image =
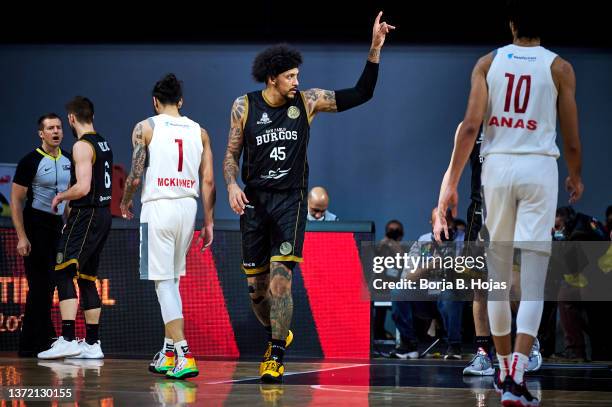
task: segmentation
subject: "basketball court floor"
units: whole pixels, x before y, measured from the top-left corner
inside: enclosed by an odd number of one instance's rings
[[[492,388],[492,377],[464,377],[461,372],[467,361],[420,360],[410,361],[396,361],[385,359],[352,362],[306,362],[288,361],[284,385],[261,385],[257,376],[258,361],[198,360],[199,377],[183,381],[170,380],[147,372],[148,361],[139,359],[71,360],[48,361],[19,358],[7,353],[0,356],[0,382],[2,389],[1,406],[44,405],[130,406],[176,406],[180,405],[233,406],[395,406],[499,406],[499,397]],[[528,376],[528,386],[534,394],[540,396],[544,406],[612,406],[612,372],[609,364],[555,364],[545,363],[539,371]],[[20,387],[58,388],[71,389],[72,397],[68,399],[15,401],[8,397],[8,390]]]

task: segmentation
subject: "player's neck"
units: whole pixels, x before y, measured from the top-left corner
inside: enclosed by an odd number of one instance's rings
[[[43,142],[41,146],[42,150],[47,154],[55,158],[57,158],[57,157],[59,153],[59,146],[55,147],[54,146],[50,146]]]
[[[538,38],[524,38],[526,37],[516,38],[515,36],[513,43],[515,45],[525,47],[533,47],[540,46],[540,39]]]
[[[95,128],[94,130],[93,124],[79,124],[79,125],[75,127],[75,129],[77,133],[77,138],[80,139],[86,134],[96,133]]]
[[[265,101],[272,106],[278,106],[282,105],[286,103],[286,98],[279,93],[275,90],[276,89],[270,87],[266,87],[263,91],[262,94],[264,98]]]
[[[158,114],[163,114],[168,115],[174,117],[181,117],[179,110],[176,106],[166,106],[158,109]]]

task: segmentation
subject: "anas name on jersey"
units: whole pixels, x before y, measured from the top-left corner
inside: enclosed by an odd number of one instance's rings
[[[528,120],[518,119],[510,117],[506,117],[502,116],[500,117],[493,115],[488,122],[488,126],[502,127],[511,128],[518,128],[525,129],[533,131],[537,129],[538,122],[535,120]]]
[[[298,132],[296,131],[290,131],[285,128],[276,128],[274,129],[267,129],[264,134],[256,136],[256,142],[258,146],[272,142],[288,140],[297,140]]]

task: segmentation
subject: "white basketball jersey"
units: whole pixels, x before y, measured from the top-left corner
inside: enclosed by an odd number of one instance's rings
[[[559,151],[555,143],[556,133],[557,99],[558,93],[552,78],[551,65],[557,55],[542,47],[524,47],[511,44],[497,50],[486,78],[488,87],[488,104],[483,126],[484,139],[481,148],[481,153],[484,157],[490,154],[536,154],[559,157]]]
[[[141,202],[146,202],[159,199],[171,199],[187,197],[197,197],[199,193],[199,171],[203,149],[200,125],[186,117],[175,117],[162,114],[150,118],[149,122],[153,128],[153,136],[148,148],[148,163],[145,174]]]

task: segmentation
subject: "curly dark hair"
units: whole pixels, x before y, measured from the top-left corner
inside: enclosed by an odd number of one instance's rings
[[[265,49],[259,53],[254,60],[252,68],[252,76],[257,82],[266,83],[269,77],[274,77],[281,73],[299,66],[302,62],[302,56],[300,52],[286,44],[278,44]]]
[[[182,81],[178,80],[176,76],[172,73],[168,73],[156,83],[151,94],[163,105],[172,104],[178,104],[183,96],[182,87]]]

